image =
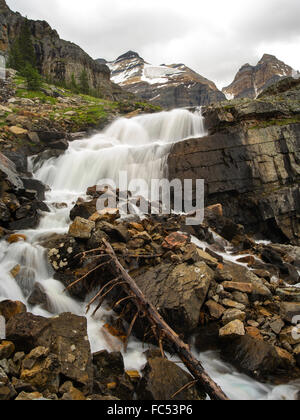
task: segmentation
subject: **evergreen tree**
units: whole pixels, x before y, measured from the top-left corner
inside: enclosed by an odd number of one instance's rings
[[[86,70],[84,69],[81,74],[79,80],[80,80],[79,87],[80,92],[84,94],[89,94],[90,88],[89,90],[89,85],[88,76]]]
[[[11,48],[8,61],[8,65],[13,68],[20,72],[21,76],[28,63],[31,67],[35,69],[37,65],[36,60],[36,55],[34,47],[32,42],[29,21],[26,19],[22,26],[19,36],[16,39],[14,43]]]
[[[21,74],[25,77],[27,85],[28,90],[37,91],[41,89],[42,85],[42,80],[41,76],[37,70],[37,69],[32,66],[31,64],[27,63]]]
[[[71,83],[70,87],[71,91],[75,92],[76,93],[80,92],[79,91],[79,90],[75,77],[74,72],[71,77]]]

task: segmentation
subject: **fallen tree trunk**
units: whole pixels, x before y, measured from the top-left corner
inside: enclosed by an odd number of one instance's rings
[[[228,400],[228,398],[221,389],[208,375],[199,361],[194,357],[189,348],[164,320],[154,306],[147,299],[132,278],[123,267],[119,261],[112,247],[107,241],[103,240],[106,248],[106,252],[111,258],[117,271],[117,275],[121,276],[124,281],[122,284],[122,288],[126,291],[126,294],[134,300],[140,314],[145,316],[151,324],[153,330],[159,341],[163,338],[169,341],[169,343],[175,347],[177,353],[185,365],[193,376],[203,387],[212,400]],[[131,324],[130,333],[132,329],[132,325]]]

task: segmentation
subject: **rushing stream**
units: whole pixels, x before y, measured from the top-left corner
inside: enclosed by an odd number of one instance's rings
[[[34,158],[30,160],[35,177],[51,187],[45,198],[51,213],[44,213],[38,229],[23,232],[28,240],[9,245],[5,240],[0,242],[0,301],[6,299],[23,301],[27,306],[29,311],[35,314],[48,317],[65,312],[71,312],[78,315],[85,316],[85,305],[68,296],[61,283],[53,279],[53,271],[47,261],[46,250],[38,244],[46,237],[54,233],[64,233],[68,231],[70,210],[79,196],[84,197],[87,188],[94,185],[102,178],[117,179],[120,170],[127,170],[129,179],[138,178],[149,180],[162,177],[167,169],[166,163],[171,144],[186,138],[205,136],[205,132],[201,112],[192,113],[186,110],[176,110],[157,114],[141,116],[130,119],[120,118],[104,131],[90,138],[71,142],[68,150],[58,158],[53,158],[39,165],[33,165]],[[275,387],[261,384],[237,372],[230,366],[221,361],[217,353],[207,352],[198,356],[209,373],[231,399],[294,399],[300,388],[299,384]],[[103,307],[94,317],[88,316],[88,332],[93,352],[105,349],[112,351],[122,351],[121,343],[107,333],[103,327],[111,313]],[[141,369],[145,363],[144,350],[142,344],[132,337],[124,358],[127,369]],[[40,307],[31,307],[27,302],[36,281],[41,283],[47,294],[51,310],[51,314]],[[16,279],[9,272],[19,264],[22,269]],[[56,205],[65,203],[64,207]]]

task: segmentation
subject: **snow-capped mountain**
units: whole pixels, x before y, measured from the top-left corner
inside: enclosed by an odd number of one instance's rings
[[[300,73],[295,71],[294,69],[278,59],[274,55],[265,54],[255,67],[247,63],[240,69],[231,85],[223,89],[223,93],[226,95],[227,99],[242,98],[248,97],[251,98],[256,98],[262,91],[283,78],[288,77],[300,77]]]
[[[167,108],[185,107],[207,105],[216,102],[226,100],[225,95],[217,89],[216,85],[211,81],[203,77],[183,64],[162,65],[156,66],[148,63],[135,52],[130,51],[119,57],[113,62],[105,63],[111,68],[111,80],[126,90],[133,93],[137,96],[154,104]],[[103,59],[97,60],[103,63]]]

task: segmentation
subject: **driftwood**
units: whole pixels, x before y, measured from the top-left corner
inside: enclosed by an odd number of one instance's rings
[[[172,330],[149,300],[145,296],[132,278],[123,267],[110,244],[106,240],[102,240],[105,246],[105,256],[110,256],[115,271],[116,279],[109,282],[114,285],[108,290],[112,290],[116,285],[120,285],[125,292],[127,297],[121,300],[114,305],[117,306],[123,301],[133,300],[137,308],[137,312],[133,319],[129,329],[125,345],[126,350],[128,341],[134,325],[138,317],[145,317],[149,322],[152,330],[159,344],[163,356],[164,355],[163,346],[163,341],[166,340],[175,348],[178,355],[195,379],[196,380],[186,386],[191,386],[199,382],[212,400],[228,400],[228,398],[221,389],[208,375],[199,361],[192,354],[188,345],[183,342],[176,332]],[[103,301],[103,296],[99,292],[96,297],[88,304],[88,310],[92,304],[99,296],[100,300],[95,312],[99,309]],[[106,288],[104,287],[102,291]],[[107,292],[105,296],[109,293]]]

